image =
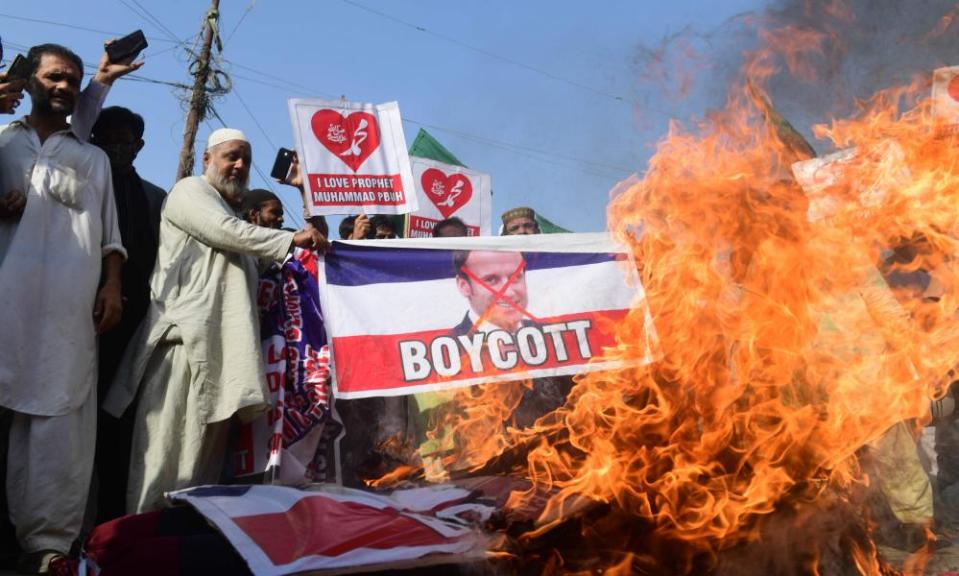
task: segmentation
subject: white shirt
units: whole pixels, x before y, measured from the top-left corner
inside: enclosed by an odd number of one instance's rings
[[[488,320],[484,320],[481,324],[477,326],[477,323],[480,317],[471,307],[468,311],[467,315],[474,328],[475,332],[489,333],[495,330],[503,330],[499,326],[492,324]]]
[[[109,161],[101,149],[81,141],[68,129],[50,135],[42,145],[35,130],[22,120],[0,127],[0,195],[17,188],[27,195],[26,207],[20,221],[0,221],[0,292],[4,299],[0,315],[0,405],[27,414],[47,416],[62,415],[79,407],[96,381],[96,335],[92,313],[104,256],[116,250],[125,256],[118,228]]]
[[[128,345],[103,408],[119,418],[134,399],[141,382],[147,379],[149,369],[160,369],[151,360],[159,344],[175,329],[186,350],[190,367],[188,374],[173,374],[170,378],[189,378],[197,397],[197,410],[187,416],[204,424],[229,419],[235,412],[254,413],[266,408],[270,400],[262,362],[256,302],[258,279],[257,259],[273,262],[283,261],[290,249],[295,233],[257,226],[240,219],[219,193],[201,176],[182,178],[168,194],[162,211],[157,259],[151,278],[151,307],[145,320]]]

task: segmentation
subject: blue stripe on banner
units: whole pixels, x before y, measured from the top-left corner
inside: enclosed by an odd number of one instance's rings
[[[455,276],[453,268],[453,250],[446,250],[415,248],[396,248],[368,247],[350,244],[334,243],[334,249],[325,256],[326,280],[328,284],[343,286],[359,286],[382,283],[415,282],[451,278]],[[558,268],[595,264],[625,259],[625,255],[616,253],[544,252],[523,252],[527,262],[527,270]]]

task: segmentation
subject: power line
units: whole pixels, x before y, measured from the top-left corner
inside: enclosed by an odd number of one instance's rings
[[[623,173],[632,173],[632,169],[625,167],[607,164],[573,156],[491,138],[404,117],[404,122],[450,134],[473,142],[527,156],[537,160],[558,166],[565,165],[550,158],[557,158],[574,164],[585,173],[609,179],[620,179]],[[273,79],[276,83],[233,73],[233,77],[287,92],[292,88],[306,95],[317,95],[333,100],[335,96],[273,74],[225,59],[231,66],[255,73],[260,76]],[[155,79],[131,74],[120,79],[164,85],[181,89],[190,89],[185,84]],[[56,22],[26,19],[54,25],[76,27],[71,25]],[[177,44],[163,51],[175,49],[189,41],[177,39]],[[408,26],[416,26],[382,13],[383,16],[397,21]],[[80,29],[105,34],[115,33],[81,27]],[[340,0],[360,8],[375,12],[349,0]],[[599,170],[613,170],[620,174],[603,173]],[[0,17],[8,17],[16,19],[23,19],[0,13]],[[241,104],[250,111],[245,102],[241,100]],[[157,40],[168,42],[173,41],[161,38]]]
[[[458,130],[420,121],[404,116],[403,121],[419,126],[444,132],[478,143],[525,155],[558,166],[563,166],[564,164],[549,160],[550,156],[580,165],[579,169],[592,168],[583,172],[593,175],[611,179],[622,179],[623,173],[628,174],[634,171],[630,168],[602,163],[554,152],[547,151],[524,145],[516,144],[472,134]],[[284,83],[299,89],[310,95],[315,95],[319,92],[306,86],[291,82],[246,66],[234,65],[253,72],[277,79]],[[289,91],[288,87],[237,74],[230,74],[234,78],[243,79],[253,83],[264,85],[278,90]],[[618,174],[601,173],[596,170],[615,170]],[[319,94],[331,100],[336,98],[328,94]]]
[[[354,7],[423,33],[486,56],[515,66],[548,78],[609,99],[621,103],[636,103],[623,96],[603,91],[586,84],[560,76],[548,71],[464,42],[453,37],[430,30],[423,26],[412,23],[394,16],[374,9],[352,0],[340,0],[341,2]]]
[[[229,76],[234,79],[242,79],[252,83],[276,89],[288,94],[291,92],[290,87],[257,79],[247,76],[234,73],[230,73]],[[296,89],[296,93],[310,96],[311,92],[307,90]]]
[[[424,127],[445,132],[479,143],[507,149],[511,151],[519,151],[532,153],[550,157],[554,157],[599,169],[605,169],[630,173],[631,169],[625,167],[603,163],[555,152],[546,151],[525,145],[515,144],[482,136],[478,136],[465,132],[415,120],[406,116],[403,121]]]
[[[227,37],[223,42],[224,45],[228,44],[237,30],[243,22],[248,14],[251,12],[255,5],[256,0],[252,0],[245,10],[236,24]]]
[[[154,58],[180,48],[183,44],[175,44],[175,45],[153,52],[148,52],[142,55],[145,57]],[[8,39],[5,44],[20,51],[25,52],[31,48],[25,44],[19,44],[15,42],[10,42]],[[166,82],[169,84],[175,84],[173,83]],[[92,67],[96,70],[96,66]]]
[[[194,38],[199,36],[199,34],[181,40],[174,32],[155,16],[144,6],[136,0],[130,0],[137,6],[135,7],[124,0],[117,0],[121,3],[136,15],[150,24],[164,32],[175,44],[168,48],[152,53],[145,54],[145,57],[155,57],[182,47],[186,47]]]
[[[302,90],[309,94],[317,94],[334,100],[337,97],[317,91],[312,87],[289,80],[283,77],[272,74],[244,65],[232,61],[225,58],[222,60],[234,67],[249,71],[280,82],[292,87]],[[232,74],[234,76],[247,79],[255,82],[258,80]]]
[[[124,80],[147,83],[162,85],[184,90],[188,90],[192,87],[182,83],[154,79],[134,74],[128,74],[128,75],[121,77],[120,80]]]
[[[167,53],[180,48],[190,43],[190,41],[194,39],[194,36],[185,40],[181,43],[163,49],[156,52],[148,53],[142,56],[144,59],[151,58],[155,58],[160,55]]]
[[[185,84],[176,82],[151,78],[133,73],[129,73],[119,78],[119,80],[126,81],[130,81],[155,84],[167,86],[175,88],[189,90],[191,87]],[[84,64],[85,68],[94,73],[95,73],[99,67],[91,64]]]
[[[244,100],[234,85],[233,90],[233,94],[235,95],[242,106],[261,133],[273,149],[275,151],[277,150],[277,146],[273,142],[265,130]]]
[[[74,29],[104,35],[111,37],[119,37],[125,34],[112,31],[108,31],[92,28],[47,20],[10,15],[11,14],[0,13],[0,17],[6,18],[14,20],[38,23]],[[150,41],[168,42],[172,42],[172,40],[156,37],[147,37]]]
[[[189,89],[190,87],[182,83],[172,81],[162,80],[147,77],[139,74],[131,73],[119,78],[119,80],[149,83],[168,86],[181,89]],[[30,48],[25,45],[7,40],[6,44],[11,47],[18,50],[25,51]],[[84,67],[89,71],[95,73],[99,67],[85,62]]]
[[[185,84],[174,82],[154,79],[134,74],[129,74],[118,79],[121,80],[153,84],[162,85],[184,90],[189,90],[191,87]]]
[[[182,42],[176,34],[161,21],[156,17],[144,6],[137,0],[131,0],[148,18],[152,23],[168,35],[171,39]],[[123,0],[119,0],[125,4],[127,3]]]

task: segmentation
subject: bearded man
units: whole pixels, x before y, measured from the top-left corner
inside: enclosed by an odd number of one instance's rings
[[[152,302],[147,316],[127,350],[103,409],[119,418],[139,391],[127,494],[127,512],[142,512],[163,506],[165,492],[200,484],[217,483],[223,466],[231,417],[247,419],[268,408],[269,397],[261,358],[255,293],[259,265],[283,260],[293,246],[325,251],[327,239],[315,229],[292,232],[256,226],[238,217],[247,187],[251,158],[251,146],[241,131],[224,128],[210,134],[203,157],[204,176],[181,179],[170,192],[162,209],[158,257],[151,279]]]

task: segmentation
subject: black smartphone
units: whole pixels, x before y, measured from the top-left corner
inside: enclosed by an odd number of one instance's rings
[[[7,70],[6,77],[6,81],[9,82],[16,80],[28,79],[30,72],[30,67],[26,58],[20,54],[17,54]]]
[[[294,151],[284,148],[280,148],[277,153],[276,158],[271,171],[271,177],[272,177],[282,182],[285,182],[288,176],[294,155]]]
[[[142,31],[138,29],[132,33],[109,44],[106,48],[108,58],[111,63],[116,63],[134,58],[149,45]]]

